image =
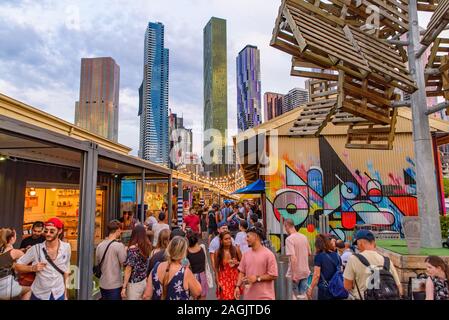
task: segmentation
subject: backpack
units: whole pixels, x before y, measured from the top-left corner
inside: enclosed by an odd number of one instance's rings
[[[358,258],[361,263],[370,269],[371,274],[374,278],[372,282],[377,282],[372,284],[373,288],[369,288],[364,292],[364,296],[361,295],[360,290],[356,281],[355,282],[357,290],[359,295],[362,300],[400,300],[399,289],[391,272],[390,271],[390,260],[388,257],[384,257],[384,263],[381,269],[377,268],[373,268],[367,259],[363,255],[359,254],[353,254]],[[374,276],[375,272],[379,272],[379,276]]]
[[[227,207],[226,207],[221,210],[222,220],[225,221],[226,221],[226,220],[230,214],[231,213],[232,213],[231,209]]]
[[[208,215],[209,219],[209,228],[214,230],[217,229],[217,224],[215,218],[215,211],[209,211]]]
[[[331,260],[331,261],[334,265],[336,267],[336,271],[328,283],[323,277],[323,280],[327,288],[330,295],[336,299],[347,299],[349,295],[348,291],[344,288],[344,282],[343,273],[338,265],[336,265],[334,260],[329,257],[327,253],[326,252],[326,257]]]
[[[235,231],[238,230],[239,226],[239,221],[237,217],[235,216],[229,221],[228,226],[229,224],[229,228],[231,231]]]

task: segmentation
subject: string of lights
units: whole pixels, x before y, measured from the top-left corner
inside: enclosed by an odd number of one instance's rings
[[[185,169],[180,171],[190,176],[192,180],[193,180],[213,186],[219,189],[224,192],[232,193],[241,188],[245,187],[245,180],[243,174],[241,170],[229,174],[225,176],[217,177],[210,177],[203,175],[198,174],[187,169]]]

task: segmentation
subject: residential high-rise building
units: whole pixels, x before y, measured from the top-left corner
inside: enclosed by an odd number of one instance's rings
[[[264,120],[265,122],[270,120],[282,114],[283,107],[284,95],[282,94],[270,92],[266,92],[264,95]]]
[[[140,140],[139,157],[162,165],[169,166],[169,142],[168,117],[169,63],[169,50],[164,47],[164,25],[161,23],[154,23],[150,22],[147,27],[145,35],[144,52],[144,64],[143,81],[139,91],[139,96],[140,136]]]
[[[218,18],[212,17],[203,30],[204,44],[204,126],[204,131],[211,129],[219,130],[220,136],[212,135],[214,137],[213,142],[219,142],[223,147],[227,142],[227,131],[228,127],[227,114],[227,43],[226,20]],[[224,148],[217,154],[212,153],[212,164],[215,168],[211,169],[214,175],[224,175],[225,169],[222,164],[224,157]],[[204,146],[210,144],[209,135],[205,133],[204,138]],[[202,155],[207,157],[209,155]]]
[[[188,156],[193,153],[193,133],[192,129],[188,129],[184,127],[183,118],[177,116],[177,114],[170,112],[169,119],[170,145],[170,150],[174,152],[177,151],[176,154],[172,154],[170,160],[172,169],[180,165],[183,165]],[[173,134],[175,130],[178,130],[175,135]],[[175,144],[177,144],[177,147],[175,151]]]
[[[118,141],[119,98],[120,74],[120,67],[111,57],[102,57],[100,58],[81,58],[81,65],[80,88],[79,102],[78,100],[75,105],[75,124],[93,133],[97,134],[115,142]]]
[[[250,128],[257,126],[262,122],[261,101],[261,90],[260,67],[260,51],[256,46],[248,45],[240,51],[236,59],[237,75],[237,123],[239,131],[244,131]]]
[[[288,92],[284,97],[283,105],[283,109],[282,113],[285,113],[292,110],[309,101],[309,95],[308,90],[300,88],[294,88]]]

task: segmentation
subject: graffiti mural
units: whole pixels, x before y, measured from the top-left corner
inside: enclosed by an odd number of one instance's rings
[[[291,218],[299,231],[307,235],[311,241],[319,231],[319,215],[329,215],[331,232],[344,241],[351,241],[355,225],[366,224],[375,225],[387,230],[392,230],[402,232],[401,221],[402,216],[417,216],[417,206],[414,163],[411,158],[404,159],[408,166],[399,170],[404,176],[397,176],[393,173],[389,173],[386,181],[382,180],[381,175],[368,160],[364,169],[350,167],[350,162],[347,155],[342,155],[346,165],[335,152],[325,139],[321,137],[319,167],[316,159],[307,165],[295,163],[286,156],[280,161],[278,174],[267,178],[267,199],[268,211],[274,215],[276,219],[270,222],[278,225],[281,214],[284,219]],[[280,233],[280,228],[276,228]]]

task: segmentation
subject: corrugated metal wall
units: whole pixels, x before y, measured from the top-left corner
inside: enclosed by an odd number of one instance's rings
[[[304,233],[312,243],[318,231],[318,217],[322,214],[329,214],[332,231],[344,240],[350,242],[355,224],[374,224],[383,228],[401,231],[401,220],[403,215],[417,215],[416,189],[412,133],[397,133],[392,151],[345,149],[346,135],[328,135],[318,138],[278,137],[278,153],[274,152],[275,146],[274,137],[270,137],[270,161],[273,168],[279,169],[265,177],[268,203],[267,216],[269,233],[280,234],[280,228],[278,218],[280,213],[286,218],[293,218],[297,226],[301,226],[300,232]]]

